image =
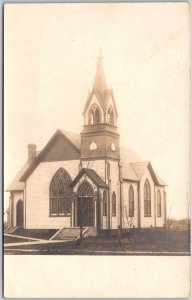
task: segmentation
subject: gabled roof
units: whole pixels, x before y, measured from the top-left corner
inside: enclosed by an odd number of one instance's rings
[[[8,186],[6,190],[5,191],[5,192],[14,191],[20,191],[24,190],[25,184],[25,183],[20,181],[20,179],[27,170],[31,164],[27,160],[19,171],[11,182]],[[37,151],[36,154],[36,156],[38,156],[40,152],[41,151]]]
[[[122,169],[122,179],[127,180],[125,179],[129,180],[134,181],[139,181],[139,179],[133,169],[129,163],[128,165],[124,166],[123,164]]]
[[[93,169],[83,168],[75,178],[70,185],[72,187],[74,187],[79,181],[82,177],[82,176],[87,175],[97,187],[107,188],[108,186],[103,180]]]
[[[65,135],[70,142],[72,142],[73,145],[80,151],[81,140],[80,139],[80,135],[76,133],[71,132],[61,129],[59,129],[61,133],[62,132]]]
[[[151,173],[153,178],[156,185],[161,185],[163,186],[167,184],[154,172],[150,162],[144,162],[133,150],[125,148],[126,147],[121,147],[120,150],[122,170],[122,178],[125,180],[140,181],[147,167],[148,167]],[[30,164],[27,162],[24,164],[7,188],[6,191],[22,191],[25,186],[24,182],[28,176],[32,173],[40,161],[43,154],[57,135],[62,134],[75,148],[80,153],[80,135],[76,133],[69,132],[64,130],[58,129],[49,141],[42,150],[38,152],[35,160]],[[90,169],[83,169],[84,171],[89,177],[97,186],[107,187],[106,183],[100,177],[94,170]],[[80,174],[76,176],[81,176]]]
[[[9,185],[6,189],[5,191],[7,192],[12,191],[20,191],[24,190],[25,184],[24,182],[20,182],[19,180],[20,178],[25,172],[29,167],[30,164],[29,164],[27,160],[22,167],[16,175]]]
[[[124,147],[120,147],[120,151],[121,163],[123,165],[128,165],[129,163],[138,162],[142,162],[143,160],[132,150]]]
[[[83,111],[83,116],[86,113],[87,109],[89,106],[94,95],[95,95],[101,106],[104,112],[107,108],[111,97],[115,111],[117,117],[118,117],[118,113],[115,100],[114,97],[112,89],[108,89],[104,91],[103,97],[100,93],[100,91],[96,90],[93,88],[92,92],[88,94],[88,95]]]
[[[62,134],[72,145],[79,153],[80,151],[80,135],[75,133],[70,132],[63,130],[58,129],[48,142],[44,147],[39,154],[31,164],[25,172],[24,172],[22,176],[21,174],[20,181],[25,181],[28,177],[33,171],[39,163],[41,159],[41,158],[45,152],[52,143],[56,137],[57,135]]]
[[[167,184],[164,180],[163,182],[163,178],[162,180],[161,178],[156,172],[156,175],[159,185],[163,186],[167,186]]]
[[[149,161],[147,161],[143,162],[131,163],[131,166],[134,171],[136,174],[139,180],[141,180],[149,164]]]
[[[165,186],[166,184],[155,172],[150,162],[148,161],[144,161],[146,162],[142,162],[130,163],[130,164],[132,168],[136,174],[139,180],[139,182],[142,178],[147,168],[148,168],[154,181],[155,185],[160,185]]]

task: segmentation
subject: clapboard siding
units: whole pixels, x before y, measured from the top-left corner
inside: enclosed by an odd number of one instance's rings
[[[34,228],[42,229],[58,229],[62,227],[70,227],[70,217],[50,217],[49,214],[50,210],[49,203],[49,191],[50,183],[54,175],[61,167],[65,169],[69,174],[73,180],[78,173],[79,169],[79,160],[74,160],[70,161],[48,162],[40,163],[38,166],[27,180],[26,185],[26,229],[36,229]]]
[[[70,160],[75,160],[80,158],[80,154],[76,148],[63,136],[61,135],[57,135],[54,140],[42,157],[41,162],[63,161]]]
[[[115,136],[108,134],[104,133],[106,134],[101,133],[100,135],[98,134],[91,134],[93,135],[87,134],[82,134],[81,137],[81,157],[82,159],[89,158],[110,157],[116,159],[120,159],[120,151],[119,140],[119,136]],[[93,151],[89,149],[92,142],[95,142],[97,146],[97,149]],[[116,150],[114,151],[111,150],[111,146],[112,142],[115,146]]]

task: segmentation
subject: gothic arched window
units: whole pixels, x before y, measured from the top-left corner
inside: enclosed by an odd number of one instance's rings
[[[144,216],[147,217],[151,217],[151,192],[150,185],[148,179],[146,179],[144,186]]]
[[[96,124],[100,123],[100,116],[98,108],[96,108],[95,113],[95,122],[94,123]]]
[[[129,217],[134,217],[134,191],[132,186],[130,186],[129,191]]]
[[[101,122],[100,117],[100,113],[99,109],[96,104],[94,104],[91,109],[89,113],[89,118],[88,122],[90,125],[97,124]]]
[[[69,186],[71,182],[71,178],[67,172],[62,168],[60,168],[55,174],[52,179],[51,181],[50,188],[50,215],[53,216],[62,216],[70,214],[71,210],[71,204],[72,190],[70,186]]]
[[[93,197],[94,193],[93,195],[93,189],[90,183],[86,180],[84,180],[81,184],[78,189],[78,196],[87,197],[85,196],[89,197]]]
[[[107,193],[105,190],[103,193],[103,216],[107,216]]]
[[[92,109],[89,116],[89,124],[91,124],[91,126],[94,122],[94,115]]]
[[[157,195],[157,217],[161,217],[161,195],[160,190],[158,190]]]
[[[116,196],[115,192],[113,192],[112,197],[112,216],[116,216]]]
[[[112,125],[114,125],[114,116],[113,109],[110,107],[107,112],[107,123],[108,123]]]

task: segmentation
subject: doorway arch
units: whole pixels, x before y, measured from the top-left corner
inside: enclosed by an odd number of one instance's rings
[[[90,183],[86,180],[84,180],[80,185],[78,189],[77,214],[77,226],[94,226],[95,222],[95,211],[94,194],[93,189]]]

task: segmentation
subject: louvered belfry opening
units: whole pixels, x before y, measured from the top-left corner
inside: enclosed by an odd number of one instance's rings
[[[88,181],[84,180],[80,185],[78,189],[77,208],[77,226],[94,226],[95,222],[95,213],[94,194],[93,189],[91,185],[90,185]]]

